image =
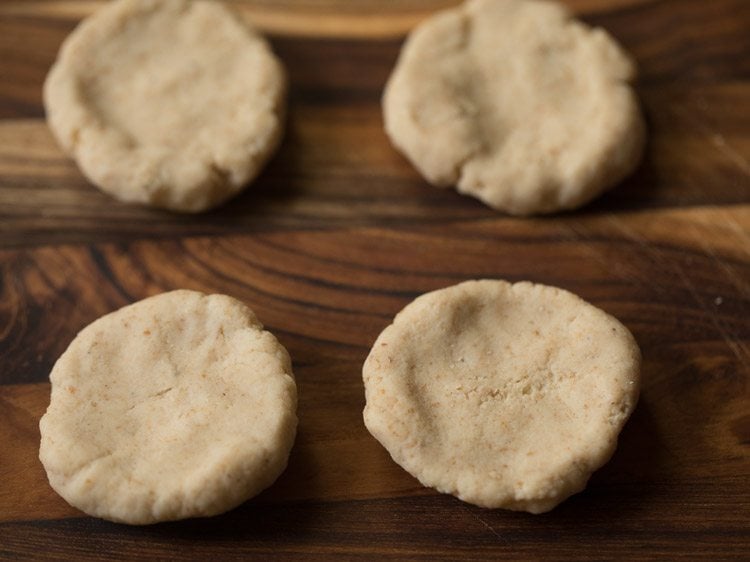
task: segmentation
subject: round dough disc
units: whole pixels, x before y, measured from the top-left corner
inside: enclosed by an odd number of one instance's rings
[[[567,291],[541,285],[484,280],[471,281],[423,295],[403,309],[377,339],[363,367],[366,394],[365,423],[369,431],[390,453],[395,461],[427,486],[483,507],[541,512],[548,511],[569,496],[583,489],[591,473],[605,463],[615,450],[618,434],[636,404],[639,386],[640,352],[631,334],[617,320]]]
[[[40,456],[52,487],[72,505],[93,516],[133,525],[219,514],[233,508],[270,485],[285,468],[296,430],[296,388],[287,352],[271,333],[265,331],[251,310],[233,298],[190,291],[174,291],[140,301],[96,320],[79,333],[51,370],[51,402],[40,422],[41,439]]]
[[[516,215],[547,213],[579,207],[618,182],[635,168],[642,154],[645,128],[631,84],[636,70],[632,61],[604,30],[590,28],[572,18],[566,9],[555,3],[532,0],[470,0],[460,7],[438,13],[417,27],[409,37],[386,87],[383,103],[386,132],[429,182],[441,187],[456,186],[458,191],[478,198],[491,207]]]
[[[117,199],[183,212],[198,212],[217,206],[233,196],[253,180],[278,145],[282,134],[285,79],[283,69],[263,38],[218,2],[179,0],[119,0],[106,5],[82,23],[65,41],[45,83],[44,98],[50,128],[65,151],[72,155],[90,181]]]

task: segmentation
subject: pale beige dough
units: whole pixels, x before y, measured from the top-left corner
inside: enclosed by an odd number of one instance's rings
[[[615,450],[618,434],[634,408],[639,394],[640,351],[630,332],[614,318],[565,290],[541,285],[485,280],[471,281],[423,295],[403,309],[377,339],[362,369],[367,399],[363,417],[368,430],[388,450],[395,461],[425,485],[482,507],[544,512],[585,487],[591,473],[607,461]]]
[[[475,197],[495,208],[516,215],[540,214],[579,207],[617,183],[635,168],[642,154],[646,129],[631,84],[635,74],[635,64],[603,29],[592,29],[573,18],[563,6],[551,2],[531,0],[470,0],[457,8],[443,11],[425,21],[410,34],[388,83],[383,98],[385,128],[390,138],[430,183],[443,187],[456,186],[459,192]]]
[[[215,207],[241,191],[257,174],[281,141],[286,79],[280,64],[263,38],[218,2],[178,0],[118,0],[108,4],[86,20],[66,39],[45,83],[44,98],[49,126],[64,150],[73,156],[88,179],[107,193],[123,201],[140,203],[182,212],[197,212]]]
[[[50,406],[40,422],[41,439],[40,456],[52,487],[72,505],[93,516],[133,525],[219,514],[233,508],[270,485],[285,468],[296,430],[296,389],[289,356],[283,346],[264,328],[249,308],[233,298],[190,291],[173,291],[141,301],[100,318],[80,332],[54,366],[50,376],[52,385]]]

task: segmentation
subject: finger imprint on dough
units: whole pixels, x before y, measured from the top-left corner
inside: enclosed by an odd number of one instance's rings
[[[183,212],[198,212],[213,208],[239,193],[255,177],[278,146],[282,133],[286,82],[283,68],[260,35],[219,2],[198,0],[118,0],[107,5],[82,22],[65,41],[45,83],[44,98],[49,126],[64,150],[73,156],[87,179],[117,199]]]
[[[179,290],[148,298],[100,318],[81,331],[53,367],[50,377],[52,385],[50,405],[40,422],[41,440],[40,457],[52,487],[70,504],[91,515],[118,522],[141,524],[219,514],[235,507],[271,485],[284,469],[295,437],[297,395],[289,355],[275,337],[266,331],[250,309],[231,297]]]
[[[442,11],[425,21],[410,34],[385,89],[383,104],[386,131],[395,146],[402,151],[429,182],[440,187],[453,186],[497,209],[516,215],[548,213],[580,207],[620,181],[636,167],[644,149],[645,128],[637,100],[630,84],[635,75],[635,63],[603,29],[593,29],[574,19],[562,5],[541,0],[470,0],[457,8]]]
[[[363,367],[366,401],[363,418],[370,433],[387,449],[395,461],[425,485],[477,505],[538,513],[550,510],[566,498],[584,488],[591,474],[608,460],[615,450],[618,434],[638,401],[640,373],[640,351],[630,332],[613,317],[564,290],[526,282],[512,284],[497,280],[470,281],[423,295],[404,308],[378,337]]]

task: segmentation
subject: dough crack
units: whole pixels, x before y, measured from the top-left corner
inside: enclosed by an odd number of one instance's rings
[[[85,461],[81,464],[73,469],[70,474],[71,477],[81,473],[83,471],[91,466],[95,463],[106,458],[110,457],[114,455],[114,451],[108,450]]]
[[[250,308],[230,296],[179,290],[150,297],[104,316],[80,331],[50,375],[52,389],[49,408],[39,423],[41,438],[39,456],[53,487],[67,502],[91,515],[123,523],[138,524],[215,515],[234,508],[270,485],[284,471],[296,432],[297,392],[288,351],[266,330]]]
[[[156,393],[152,395],[151,394],[151,398],[159,398],[164,396],[168,393],[172,391],[174,387],[170,387]]]
[[[591,473],[608,459],[637,398],[640,363],[637,343],[620,323],[570,293],[553,287],[493,280],[469,281],[421,296],[398,313],[393,323],[380,334],[363,367],[366,402],[364,417],[366,426],[397,462],[426,485],[482,507],[499,507],[538,513],[546,511],[583,488]]]
[[[211,162],[209,165],[209,169],[211,173],[215,178],[219,184],[223,184],[227,183],[230,179],[231,174],[227,170],[220,166],[215,162]]]

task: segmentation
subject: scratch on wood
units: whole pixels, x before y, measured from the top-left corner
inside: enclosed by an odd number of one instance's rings
[[[722,217],[722,222],[732,230],[743,243],[738,246],[746,252],[750,256],[750,234],[747,229],[738,223],[731,213],[724,213]]]
[[[750,297],[750,286],[736,270],[733,266],[719,256],[714,249],[707,243],[706,238],[694,224],[690,226],[695,240],[705,253],[706,255],[711,257],[714,262],[729,278],[738,289],[743,297]]]
[[[653,253],[653,251],[644,237],[635,232],[633,228],[629,226],[613,214],[608,214],[605,219],[627,239],[635,243],[642,249],[649,253]],[[619,276],[631,281],[636,281],[642,284],[648,284],[648,286],[662,293],[664,288],[651,277],[646,278],[644,275],[631,271],[624,275]],[[608,253],[606,260],[602,260],[613,273],[622,273],[622,269],[617,261],[613,263]]]
[[[727,143],[725,137],[719,133],[715,133],[710,136],[712,144],[724,155],[736,165],[738,169],[746,175],[750,177],[750,161]]]
[[[608,216],[609,222],[629,239],[639,244],[643,251],[653,256],[657,263],[661,263],[673,271],[680,279],[697,305],[706,315],[711,323],[734,355],[741,363],[750,362],[750,351],[744,343],[728,332],[723,322],[721,322],[715,313],[700,296],[696,288],[686,271],[677,261],[671,260],[664,256],[662,251],[648,244],[647,240],[614,216]],[[734,281],[745,295],[747,291],[744,283],[734,271],[727,271],[728,266],[706,247],[700,232],[693,226],[696,231],[695,238],[699,240],[705,252],[715,260],[728,274]],[[735,223],[734,227],[740,232],[743,232],[741,226]]]
[[[750,352],[742,342],[729,334],[724,325],[718,318],[714,311],[708,307],[697,291],[695,286],[686,273],[685,269],[678,263],[674,262],[673,268],[676,272],[698,306],[706,315],[719,334],[740,363],[750,362]]]
[[[506,543],[506,544],[510,544],[507,538],[504,537],[500,534],[490,525],[482,518],[467,507],[462,505],[462,509],[466,512],[470,514],[474,519],[478,521],[498,539]]]

